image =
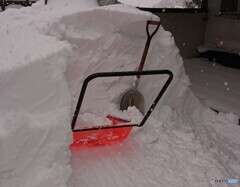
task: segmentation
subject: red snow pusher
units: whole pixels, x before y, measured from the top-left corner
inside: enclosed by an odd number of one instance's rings
[[[115,72],[108,72],[96,73],[89,76],[84,80],[83,84],[79,98],[73,118],[72,122],[71,127],[73,134],[73,143],[69,146],[72,148],[81,146],[85,145],[90,146],[107,144],[121,141],[127,137],[134,126],[139,127],[143,126],[171,82],[173,78],[172,72],[168,70],[156,70],[142,71],[151,41],[154,36],[158,30],[160,25],[160,21],[156,21],[148,20],[146,25],[147,39],[145,46],[140,64],[137,71]],[[157,75],[161,75],[164,74],[169,76],[167,80],[155,99],[139,124],[134,124],[130,121],[113,116],[109,115],[105,117],[112,121],[110,125],[95,126],[88,128],[75,129],[76,121],[77,123],[78,116],[83,100],[86,89],[89,82],[94,79],[103,77],[107,78],[108,77],[136,76],[137,79],[134,83],[134,87],[124,93],[122,99],[120,103],[120,110],[126,110],[130,106],[135,106],[139,109],[142,114],[144,114],[144,97],[137,89],[140,80],[140,76]],[[152,33],[150,32],[149,25],[153,25],[156,26]],[[80,126],[84,126],[84,124],[80,124]]]
[[[173,78],[172,72],[168,70],[149,70],[147,71],[136,71],[114,72],[106,72],[96,73],[89,76],[84,80],[76,108],[72,121],[71,127],[73,134],[73,142],[70,146],[70,148],[75,148],[83,146],[103,145],[122,141],[128,136],[130,132],[133,127],[142,127],[145,123],[148,118],[151,114],[157,104],[170,84]],[[149,75],[168,75],[168,78],[162,88],[139,124],[131,123],[131,121],[119,118],[115,116],[108,115],[107,118],[111,121],[111,125],[94,126],[89,128],[85,128],[75,129],[75,127],[78,117],[83,100],[88,84],[91,80],[102,77],[112,77],[135,76],[147,76]]]

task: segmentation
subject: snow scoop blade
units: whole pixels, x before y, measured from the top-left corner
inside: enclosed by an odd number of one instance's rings
[[[143,115],[145,112],[144,113],[145,103],[143,95],[137,90],[133,89],[130,89],[126,91],[123,95],[120,102],[120,110],[127,110],[129,106],[135,106]]]
[[[84,146],[91,146],[104,145],[119,142],[127,138],[132,128],[132,126],[128,126],[119,128],[112,128],[115,127],[119,124],[127,123],[130,121],[128,121],[111,116],[107,117],[112,121],[112,125],[107,126],[103,126],[105,129],[101,129],[103,127],[96,127],[99,129],[94,130],[90,130],[86,129],[83,131],[79,131],[73,132],[73,142],[70,146],[70,148],[76,148]],[[106,127],[110,127],[107,130]]]

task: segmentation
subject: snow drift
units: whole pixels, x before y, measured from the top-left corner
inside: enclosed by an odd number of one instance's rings
[[[56,40],[55,38],[47,35],[46,31],[53,20],[56,20],[63,16],[61,12],[62,7],[65,11],[65,15],[69,11],[74,13],[74,7],[68,8],[66,2],[51,2],[47,8],[41,2],[34,4],[33,8],[29,7],[18,10],[10,9],[1,13],[0,44],[1,57],[0,64],[0,85],[1,89],[0,96],[0,181],[0,187],[11,186],[36,186],[65,186],[68,179],[71,174],[71,168],[69,165],[70,154],[68,148],[70,141],[70,130],[69,125],[70,121],[71,97],[68,90],[68,86],[64,75],[71,50],[71,45],[63,41]],[[75,11],[84,8],[96,7],[96,3],[86,1],[80,9],[78,5],[75,6]],[[45,19],[51,17],[51,19]]]
[[[52,25],[51,34],[62,40],[70,42],[74,47],[68,63],[66,74],[68,83],[73,97],[78,97],[79,93],[84,77],[96,72],[115,71],[125,71],[136,70],[140,62],[146,38],[146,20],[158,20],[159,18],[147,12],[140,11],[132,7],[128,7],[121,5],[115,5],[113,6],[103,7],[88,11],[81,12],[62,18],[59,22]],[[183,96],[189,84],[187,76],[186,76],[182,65],[183,63],[178,50],[175,45],[174,40],[170,33],[164,31],[162,26],[154,38],[144,68],[145,70],[164,69],[169,69],[174,72],[175,79],[172,87],[176,87],[174,93],[169,90],[165,97],[165,102],[169,103],[171,101],[172,106],[176,105],[177,101]],[[110,113],[114,107],[118,106],[120,96],[127,88],[131,87],[133,79],[114,78],[97,81],[90,86],[84,106],[88,108],[83,110],[85,111],[90,108],[96,110],[98,101],[103,100],[99,107],[101,112],[104,106],[105,112]],[[139,89],[146,97],[148,107],[152,100],[163,84],[167,77],[155,77],[148,78],[142,77],[140,82]],[[97,92],[97,97],[92,95]],[[149,89],[153,91],[149,94]]]
[[[1,89],[0,99],[0,186],[26,186],[66,186],[72,171],[70,164],[70,153],[68,146],[71,140],[70,131],[71,118],[82,83],[85,77],[95,72],[135,70],[138,66],[146,39],[145,27],[147,19],[159,19],[150,13],[140,11],[135,8],[121,5],[98,7],[95,1],[52,1],[45,7],[38,3],[32,8],[26,8],[18,10],[18,20],[14,21],[14,10],[9,10],[1,14],[3,23],[1,27],[0,50],[1,55],[0,84]],[[192,186],[197,181],[200,186],[208,186],[208,180],[212,177],[237,177],[239,156],[238,142],[228,137],[225,144],[219,144],[215,134],[208,134],[209,127],[214,133],[215,114],[205,109],[199,102],[188,88],[189,82],[184,70],[182,60],[176,47],[172,35],[161,27],[152,42],[144,69],[170,69],[174,74],[174,80],[169,89],[144,128],[135,130],[129,140],[122,144],[111,147],[104,147],[93,149],[85,149],[72,155],[72,167],[75,171],[68,185],[97,186],[155,186]],[[127,113],[123,113],[118,110],[119,98],[122,93],[132,85],[132,79],[115,78],[95,81],[87,91],[87,96],[82,113],[94,121],[101,123],[101,117],[108,113],[113,113],[132,118],[136,117],[137,113],[131,110]],[[139,89],[145,97],[148,106],[166,77],[141,78]],[[223,149],[229,159],[217,156]],[[231,125],[230,132],[236,137],[237,130]],[[206,123],[212,124],[207,128]],[[211,150],[214,144],[216,149]],[[209,121],[203,119],[208,117]]]

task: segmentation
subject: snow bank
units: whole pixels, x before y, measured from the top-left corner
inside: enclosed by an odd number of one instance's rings
[[[64,73],[65,73],[68,59],[71,51],[71,45],[63,41],[60,41],[53,37],[46,35],[50,24],[63,16],[61,11],[64,10],[66,15],[70,12],[79,11],[79,3],[74,4],[69,8],[67,2],[55,2],[51,1],[48,6],[44,6],[43,2],[39,2],[30,7],[19,9],[10,9],[1,13],[0,42],[0,88],[1,86],[0,98],[0,186],[28,187],[47,186],[66,186],[71,173],[71,168],[69,164],[70,154],[68,147],[71,140],[70,136],[71,104],[71,98]],[[96,1],[86,1],[80,9],[96,7]]]
[[[35,186],[66,186],[71,174],[69,144],[71,140],[70,126],[71,118],[84,78],[95,72],[136,70],[146,41],[145,25],[148,19],[159,19],[150,13],[140,11],[136,8],[119,5],[103,7],[97,7],[96,1],[82,0],[60,1],[54,0],[49,2],[49,6],[43,6],[41,1],[30,7],[18,10],[16,18],[15,10],[8,10],[0,15],[3,21],[1,26],[0,51],[1,55],[0,84],[1,89],[0,96],[0,186],[30,187]],[[229,136],[226,144],[217,138],[217,131],[220,127],[215,129],[216,116],[204,108],[188,88],[189,82],[184,70],[182,61],[171,34],[160,27],[159,31],[153,39],[146,62],[145,70],[150,69],[170,69],[174,75],[173,82],[144,128],[135,130],[126,142],[115,146],[81,150],[80,155],[73,153],[71,161],[74,172],[69,185],[97,186],[192,186],[197,181],[200,186],[208,186],[208,178],[213,177],[235,177],[238,171],[239,151],[238,142]],[[91,83],[86,93],[81,114],[95,122],[101,123],[105,115],[109,113],[118,114],[136,120],[139,114],[133,107],[127,112],[119,112],[118,107],[121,95],[128,88],[132,86],[133,78],[111,78],[97,80]],[[159,77],[142,77],[139,88],[145,97],[147,108],[153,98],[166,80],[165,76]],[[226,159],[217,155],[223,151],[228,153]],[[209,128],[215,131],[211,134],[207,133]],[[229,133],[236,129],[233,125]],[[223,116],[217,120],[225,121]]]
[[[217,120],[215,113],[205,108],[188,88],[189,82],[184,70],[182,60],[176,47],[172,35],[161,27],[152,42],[144,69],[170,69],[174,74],[174,80],[163,99],[156,108],[153,115],[142,129],[135,129],[128,140],[119,145],[108,147],[109,146],[93,149],[86,149],[73,153],[71,161],[74,172],[71,182],[76,186],[80,184],[84,186],[191,186],[209,186],[210,178],[238,178],[239,154],[237,135],[234,131],[239,132],[236,125],[231,124],[229,132],[233,134],[233,138],[219,133],[221,128],[216,125],[220,121],[225,124],[223,118]],[[121,5],[114,5],[76,13],[63,18],[53,25],[50,34],[62,40],[67,41],[73,45],[73,52],[69,60],[66,75],[72,98],[73,103],[76,103],[84,77],[96,72],[107,71],[124,71],[137,69],[146,39],[145,26],[147,19],[159,19],[146,12],[142,12],[134,8]],[[132,86],[133,79],[114,78],[95,81],[89,85],[80,117],[91,119],[90,123],[105,123],[104,118],[107,114],[116,114],[130,119],[137,115],[134,110],[132,117],[130,113],[123,114],[118,111],[119,101],[126,89]],[[147,107],[151,103],[158,90],[166,79],[166,77],[142,77],[139,89],[145,97]],[[222,143],[221,138],[228,140]],[[226,154],[224,158],[222,152]]]
[[[79,93],[84,77],[96,72],[111,71],[123,71],[136,70],[140,61],[146,40],[146,21],[150,19],[155,20],[160,19],[147,12],[140,11],[135,8],[121,5],[115,5],[113,6],[103,7],[66,16],[57,23],[52,25],[51,34],[62,40],[66,40],[74,46],[73,53],[69,61],[66,74],[68,83],[75,103]],[[169,32],[165,32],[161,26],[159,31],[154,38],[144,68],[145,70],[156,69],[169,69],[173,71],[175,78],[172,85],[175,89],[174,93],[170,88],[165,96],[164,102],[169,103],[174,107],[177,106],[178,101],[183,96],[189,84],[182,65],[183,63],[178,50],[175,45],[174,40]],[[120,99],[125,90],[132,86],[133,78],[109,78],[107,79],[101,79],[93,82],[88,89],[83,104],[83,113],[91,111],[100,116],[104,116],[118,109]],[[167,76],[151,76],[149,77],[142,77],[140,82],[139,89],[146,96],[146,109],[149,107],[153,99],[160,90],[166,80]],[[158,107],[155,112],[158,113]]]
[[[16,65],[20,67],[3,68],[0,74],[0,85],[1,89],[0,98],[0,116],[0,160],[1,186],[37,186],[47,184],[53,186],[57,186],[64,183],[70,174],[65,175],[65,177],[61,177],[65,172],[70,173],[70,168],[65,168],[69,158],[67,147],[70,141],[66,138],[69,131],[69,121],[70,97],[64,75],[68,53],[68,50],[62,48],[58,53],[31,61],[27,64],[21,65],[21,61]],[[52,178],[59,178],[62,180],[52,180]]]
[[[121,71],[137,69],[146,39],[145,26],[147,19],[159,19],[149,13],[140,11],[134,8],[119,5],[88,10],[87,9],[95,6],[94,2],[86,2],[81,3],[86,6],[80,11],[72,5],[63,2],[51,3],[46,7],[38,3],[32,7],[16,10],[10,9],[1,14],[3,22],[1,26],[1,55],[0,84],[1,88],[0,97],[1,110],[0,131],[0,159],[1,186],[65,186],[68,179],[71,174],[69,163],[69,154],[68,147],[70,140],[69,136],[71,113],[75,105],[84,77],[92,73],[102,71]],[[90,89],[90,97],[86,99],[84,111],[101,117],[104,105],[104,114],[112,112],[132,118],[136,117],[137,111],[132,110],[126,114],[120,114],[117,108],[120,96],[127,88],[131,87],[132,79],[122,79],[116,78],[112,79],[96,81]],[[149,57],[154,56],[146,61],[146,69],[157,69],[161,68],[172,69],[177,78],[174,84],[181,84],[185,78],[184,71],[178,70],[182,62],[170,33],[164,32],[162,27],[152,43]],[[152,88],[156,88],[160,86],[143,78],[139,88],[143,93]],[[95,100],[90,98],[97,92],[98,94]],[[158,51],[165,51],[156,55],[152,55]],[[151,102],[151,98],[146,98],[147,103]],[[170,50],[166,53],[166,44]],[[53,16],[47,22],[46,18]],[[179,89],[186,89],[179,85]],[[64,13],[59,13],[65,8]],[[95,101],[99,102],[98,108]],[[18,16],[13,15],[17,11]],[[171,54],[172,58],[166,58]],[[161,80],[160,85],[165,81]]]

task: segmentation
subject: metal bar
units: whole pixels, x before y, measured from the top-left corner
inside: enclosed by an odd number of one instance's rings
[[[97,130],[112,129],[123,128],[128,127],[132,127],[137,126],[137,127],[140,125],[136,124],[128,124],[124,125],[112,126],[101,126],[97,127],[87,128],[72,130],[72,132],[81,132],[86,131]]]
[[[161,98],[164,93],[171,82],[173,78],[173,75],[171,71],[167,70],[149,70],[147,71],[134,71],[114,72],[105,72],[95,73],[90,75],[84,80],[81,91],[79,97],[75,112],[74,113],[71,125],[72,132],[79,131],[80,130],[76,130],[75,131],[75,127],[78,116],[83,100],[86,90],[88,83],[92,80],[96,78],[103,77],[116,77],[131,76],[144,75],[142,76],[149,75],[156,75],[165,74],[169,76],[168,80],[166,82],[163,87],[160,91],[157,97],[149,109],[147,113],[144,117],[142,121],[139,125],[135,124],[130,124],[130,126],[143,126],[146,121]],[[110,127],[106,127],[100,128],[102,127],[97,128],[95,127],[91,129],[93,130],[94,130],[106,128],[110,128]],[[118,128],[123,127],[127,127],[127,125],[122,125],[124,126],[116,126],[117,129]],[[82,131],[85,129],[81,129],[80,131]],[[116,127],[111,127],[111,128],[115,128]],[[90,129],[86,129],[89,130],[91,130]]]
[[[160,91],[158,95],[148,110],[144,117],[142,121],[138,126],[140,127],[144,125],[146,121],[151,114],[154,109],[161,98],[170,84],[173,78],[173,75],[171,71],[170,71],[166,73],[170,76],[169,77]]]

